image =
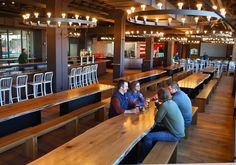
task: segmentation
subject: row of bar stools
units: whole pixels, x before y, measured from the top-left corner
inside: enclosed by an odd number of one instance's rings
[[[98,80],[97,72],[98,68],[98,64],[93,64],[95,65],[90,65],[82,67],[74,68],[71,69],[69,76],[69,83],[70,89],[78,87],[81,87],[93,84],[99,83]]]
[[[1,78],[0,81],[0,102],[1,106],[7,103],[6,100],[8,98],[8,103],[13,103],[12,94],[12,87],[16,89],[16,98],[19,103],[19,101],[28,100],[28,84],[33,86],[33,94],[34,98],[39,97],[37,96],[42,96],[53,93],[52,85],[53,73],[54,72],[47,72],[45,73],[40,73],[34,74],[33,78],[33,82],[28,83],[28,75],[23,75],[17,76],[16,80],[16,84],[12,86],[12,77]],[[47,92],[47,84],[49,84],[49,88],[50,90],[51,91]],[[7,98],[6,96],[6,92],[8,93],[8,97]],[[40,91],[39,93],[39,89],[40,87]]]

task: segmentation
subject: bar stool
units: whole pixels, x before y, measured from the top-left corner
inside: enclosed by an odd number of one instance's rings
[[[92,78],[92,74],[93,70],[92,69],[92,65],[88,66],[87,67],[87,77],[88,81],[87,79],[88,83],[89,84],[91,84],[89,85],[93,84]]]
[[[53,76],[53,72],[45,72],[44,77],[43,83],[44,89],[44,95],[46,96],[48,94],[52,94],[53,93],[52,84]],[[47,93],[47,84],[49,84],[50,88],[50,93]]]
[[[13,103],[12,98],[12,77],[8,77],[4,78],[1,78],[0,81],[0,102],[1,106],[5,104],[6,104],[6,92],[8,92],[8,101],[9,103]]]
[[[70,89],[72,89],[76,87],[76,77],[75,79],[76,68],[72,68],[70,72],[69,79],[69,83]]]
[[[85,66],[83,67],[82,76],[82,86],[84,86],[88,85],[88,79],[87,76],[88,78],[87,70],[88,72],[87,66]]]
[[[98,68],[98,64],[95,64],[95,77],[96,83],[99,83],[97,74]]]
[[[28,84],[33,86],[33,94],[34,98],[39,97],[37,96],[41,93],[40,97],[41,96],[43,96],[43,73],[36,73],[38,74],[34,74],[33,78],[33,82],[28,83]],[[37,91],[39,90],[39,87],[41,92]]]
[[[13,85],[14,88],[16,88],[17,100],[19,102],[24,100],[28,100],[28,85],[27,87],[28,79],[28,75],[19,75],[21,76],[17,76],[16,81],[16,85]],[[22,94],[21,90],[22,92],[22,88],[24,90],[25,94],[25,98],[23,98]]]
[[[76,87],[82,87],[82,67],[77,67],[79,68],[76,68],[75,78],[76,80]]]

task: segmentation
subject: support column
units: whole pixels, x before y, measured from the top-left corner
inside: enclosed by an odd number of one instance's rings
[[[125,42],[125,30],[126,16],[126,12],[121,10],[116,10],[114,11],[113,12],[113,17],[115,22],[114,27],[114,51],[113,68],[113,79],[121,77],[123,77],[124,71],[124,60]]]
[[[153,50],[154,38],[152,37],[146,37],[146,54],[145,59],[143,59],[142,71],[149,71],[153,69],[153,54],[154,54]]]
[[[47,28],[47,61],[48,69],[49,71],[53,71],[54,75],[53,82],[54,91],[57,92],[62,91],[68,89],[68,60],[67,56],[68,50],[68,32],[66,28]],[[64,11],[63,0],[49,0],[51,1],[46,1],[47,11],[52,13],[52,16],[59,17]]]
[[[170,66],[172,63],[172,61],[174,53],[174,41],[169,41],[167,42],[166,43],[166,52],[167,52],[164,57],[164,67]]]

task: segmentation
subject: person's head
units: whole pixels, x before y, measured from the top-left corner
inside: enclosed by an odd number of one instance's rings
[[[117,87],[120,93],[121,92],[123,94],[127,92],[128,88],[128,82],[124,80],[119,80],[119,83],[118,81]]]
[[[168,84],[168,89],[171,94],[175,94],[176,92],[180,90],[179,86],[176,82],[172,82]]]
[[[171,95],[168,89],[164,88],[160,88],[162,89],[159,89],[157,93],[158,95],[158,99],[162,102],[164,102],[170,99],[171,99]]]
[[[22,53],[26,53],[27,55],[27,49],[23,48],[22,51]]]
[[[140,83],[137,81],[135,81],[130,84],[130,88],[131,92],[135,92],[140,91]]]

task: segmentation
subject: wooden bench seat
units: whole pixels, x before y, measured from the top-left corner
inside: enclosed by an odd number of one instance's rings
[[[141,84],[141,92],[144,93],[146,92],[148,87],[153,87],[152,89],[156,91],[157,87],[157,86],[159,83],[161,87],[168,85],[166,84],[172,81],[172,77],[170,76],[164,76],[164,77],[157,79]]]
[[[196,125],[197,124],[198,112],[198,107],[194,107],[193,105],[192,110],[192,125]],[[189,131],[190,127],[186,127],[185,130],[185,138],[188,138]]]
[[[179,72],[175,74],[173,74],[173,81],[177,82],[178,81],[183,79],[192,74],[192,70],[186,70]]]
[[[177,153],[177,148],[178,142],[157,142],[149,153],[146,157],[144,161],[143,160],[143,164],[161,164],[176,163]]]
[[[194,100],[194,105],[195,105],[199,107],[199,112],[204,112],[205,110],[205,106],[208,102],[211,95],[214,91],[216,87],[217,83],[218,80],[214,79],[212,80],[208,83],[208,84],[204,86],[203,90],[198,94]]]
[[[110,102],[110,98],[108,98],[96,103],[80,108],[69,113],[63,116],[60,116],[47,122],[38,125],[33,127],[28,128],[0,138],[0,153],[4,152],[10,149],[20,145],[21,145],[22,143],[25,148],[25,150],[26,156],[33,159],[37,156],[37,150],[38,146],[37,142],[38,138],[39,137],[52,131],[64,126],[66,126],[66,129],[75,135],[79,134],[78,133],[78,120],[83,117],[89,114],[96,112],[95,118],[103,122],[104,118],[105,108]]]

